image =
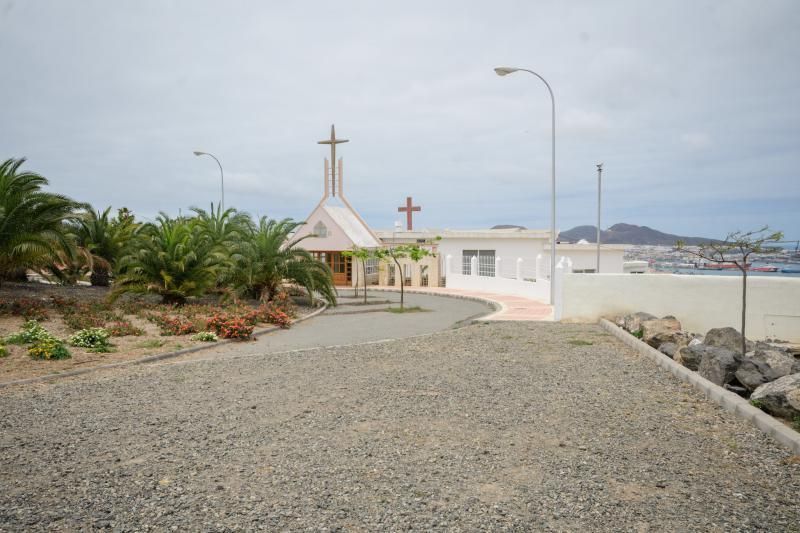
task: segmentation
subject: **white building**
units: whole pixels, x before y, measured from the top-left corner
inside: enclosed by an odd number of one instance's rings
[[[374,261],[367,263],[367,283],[399,286],[401,281],[410,286],[438,286],[445,284],[450,287],[467,284],[471,288],[483,288],[487,291],[519,293],[542,294],[550,276],[550,230],[532,230],[520,228],[467,230],[373,231],[350,204],[343,192],[343,160],[336,159],[335,146],[348,141],[336,138],[332,126],[330,139],[320,142],[331,146],[331,160],[325,159],[323,196],[296,234],[297,238],[305,237],[302,245],[331,267],[336,286],[350,286],[363,283],[360,264],[341,252],[358,248],[372,249],[403,244],[415,244],[428,249],[433,255],[416,262],[406,259],[400,260],[401,268],[398,272],[394,264],[378,264]],[[568,258],[573,272],[596,272],[597,248],[592,243],[557,244],[557,259]],[[601,248],[600,273],[622,273],[624,246],[604,244]]]

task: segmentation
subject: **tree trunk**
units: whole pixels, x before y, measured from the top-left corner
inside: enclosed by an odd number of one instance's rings
[[[108,287],[110,284],[110,273],[108,269],[102,268],[96,268],[91,271],[90,277],[90,282],[92,286],[97,286]]]
[[[393,258],[396,265],[397,265],[398,273],[400,281],[401,292],[400,307],[401,310],[404,309],[404,273],[399,262],[396,258]]]
[[[744,357],[746,353],[746,329],[745,331],[746,323],[746,304],[747,282],[747,272],[745,266],[742,270],[743,279],[742,290],[742,310],[741,323],[742,345],[742,356]],[[746,264],[746,258],[745,261]]]
[[[368,303],[367,287],[366,266],[366,261],[362,259],[362,268],[364,287],[364,304]]]

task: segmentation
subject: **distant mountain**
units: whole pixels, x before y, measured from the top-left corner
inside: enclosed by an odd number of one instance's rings
[[[489,229],[518,229],[525,230],[526,228],[527,227],[517,225],[507,224],[499,224],[501,225],[496,225]]]
[[[672,246],[679,240],[683,241],[688,245],[696,245],[709,242],[720,242],[714,239],[699,237],[685,237],[661,232],[648,227],[622,223],[618,223],[605,230],[601,230],[601,242],[609,244],[653,245]],[[596,227],[589,225],[575,227],[569,230],[560,232],[559,241],[576,242],[583,239],[589,242],[596,242]]]

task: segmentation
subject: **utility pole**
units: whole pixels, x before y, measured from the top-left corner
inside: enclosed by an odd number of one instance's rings
[[[603,163],[596,164],[597,168],[598,185],[597,192],[598,207],[597,208],[597,236],[596,240],[597,248],[596,273],[600,273],[600,255],[601,233],[601,201],[602,179],[602,171]]]

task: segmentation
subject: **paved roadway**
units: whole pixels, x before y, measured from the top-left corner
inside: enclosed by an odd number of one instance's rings
[[[270,353],[293,350],[356,344],[376,341],[405,338],[450,329],[473,319],[490,314],[493,310],[488,304],[472,300],[417,294],[405,294],[405,307],[419,306],[427,311],[401,314],[392,313],[382,310],[390,305],[394,307],[399,306],[400,293],[384,292],[370,292],[370,302],[380,302],[369,306],[349,305],[361,300],[352,299],[352,290],[340,291],[340,304],[309,320],[294,325],[289,329],[263,335],[256,342],[228,344],[184,356],[179,360],[217,358]]]

